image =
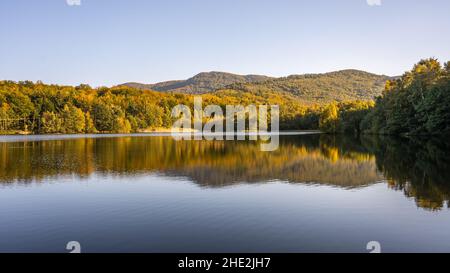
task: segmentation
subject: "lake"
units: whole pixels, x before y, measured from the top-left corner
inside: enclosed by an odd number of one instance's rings
[[[158,135],[39,137],[0,137],[0,252],[68,252],[65,245],[70,241],[79,241],[83,252],[368,252],[366,246],[369,241],[379,241],[383,252],[450,252],[450,145],[447,140],[431,139],[404,139],[365,137],[359,138],[314,134],[310,135],[284,135],[280,137],[280,148],[274,152],[261,152],[259,143],[254,141],[176,141],[171,137]]]

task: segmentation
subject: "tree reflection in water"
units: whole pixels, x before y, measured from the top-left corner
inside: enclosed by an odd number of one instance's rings
[[[293,183],[328,185],[347,189],[366,186],[384,181],[394,190],[402,190],[406,196],[415,199],[417,206],[431,210],[438,210],[449,206],[450,192],[450,147],[448,142],[435,139],[422,140],[369,137],[355,138],[346,136],[307,135],[303,136],[283,136],[280,140],[280,148],[274,152],[261,152],[259,143],[252,141],[176,141],[169,137],[135,137],[131,136],[107,138],[79,138],[62,140],[7,142],[0,143],[0,182],[4,185],[52,181],[62,176],[74,176],[80,181],[94,174],[128,176],[156,173],[167,176],[180,176],[187,177],[202,187],[220,187],[243,183],[262,183],[277,180]]]

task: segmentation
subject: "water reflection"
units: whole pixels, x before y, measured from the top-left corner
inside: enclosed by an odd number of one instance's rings
[[[390,188],[403,191],[407,197],[414,198],[418,207],[433,210],[438,210],[449,206],[450,192],[450,170],[449,144],[435,139],[427,140],[411,140],[387,138],[367,138],[357,139],[349,137],[336,137],[324,135],[307,135],[303,136],[285,136],[280,139],[280,147],[275,153],[261,152],[259,142],[227,141],[176,141],[169,137],[155,137],[80,138],[76,139],[0,143],[0,182],[4,185],[13,185],[56,180],[61,176],[73,176],[80,180],[89,177],[93,174],[106,175],[116,175],[126,177],[139,174],[158,173],[167,176],[180,176],[187,177],[202,187],[221,187],[241,183],[263,183],[268,181],[279,180],[295,183],[321,184],[344,188],[363,187],[386,180]]]
[[[375,155],[376,159],[377,167],[383,174],[386,178],[390,187],[396,190],[402,190],[406,196],[415,199],[417,206],[431,210],[438,210],[444,207],[449,208],[450,192],[450,145],[448,141],[436,139],[410,139],[388,138],[367,138],[363,140],[363,145],[369,149],[371,153]]]

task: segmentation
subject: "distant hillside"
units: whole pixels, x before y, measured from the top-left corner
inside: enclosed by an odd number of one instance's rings
[[[263,97],[271,96],[275,93],[279,95],[284,94],[306,104],[316,103],[320,104],[335,101],[364,100],[370,100],[382,94],[386,81],[393,78],[388,76],[372,74],[367,72],[356,70],[343,70],[341,71],[333,72],[322,74],[316,74],[294,75],[286,77],[269,79],[261,82],[243,83],[236,83],[216,91],[219,94],[225,94],[237,96],[239,92],[251,93]]]
[[[239,75],[221,72],[204,72],[198,74],[193,77],[186,80],[179,80],[169,81],[153,84],[130,83],[126,83],[122,85],[145,90],[151,90],[169,92],[173,92],[189,94],[200,94],[209,93],[221,88],[223,88],[228,85],[236,83],[248,83],[267,80],[272,78],[266,76],[258,75]]]
[[[274,78],[258,75],[239,75],[221,72],[206,72],[198,74],[190,79],[170,81],[153,84],[127,83],[122,85],[144,90],[152,90],[164,92],[171,92],[189,94],[197,94],[214,93],[220,96],[226,95],[237,96],[242,92],[249,93],[266,98],[275,95],[282,96],[307,104],[320,104],[335,101],[364,100],[370,100],[380,95],[384,88],[386,81],[394,78],[386,76],[374,74],[357,70],[344,70],[321,74],[315,74],[293,75],[286,77],[278,78]]]

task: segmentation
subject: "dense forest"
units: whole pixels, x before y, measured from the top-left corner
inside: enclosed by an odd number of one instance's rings
[[[319,129],[327,133],[378,134],[404,135],[409,134],[450,134],[450,63],[443,66],[435,59],[421,60],[411,71],[396,79],[353,70],[349,70],[324,74],[305,75],[274,79],[266,79],[260,82],[236,83],[210,93],[202,94],[204,105],[215,104],[225,109],[225,105],[267,104],[280,106],[280,129]],[[22,81],[24,82],[0,81],[0,133],[31,133],[47,134],[58,133],[121,133],[138,132],[171,127],[172,123],[171,110],[175,105],[184,104],[192,107],[194,95],[170,92],[159,92],[124,86],[93,88],[87,85],[71,86],[49,85],[39,82]],[[384,85],[384,91],[378,91]]]
[[[399,79],[392,81],[388,81],[382,97],[378,98],[375,106],[364,119],[360,126],[362,131],[369,133],[381,134],[404,135],[435,135],[450,134],[450,61],[443,66],[435,59],[422,60],[422,61],[415,65],[412,71],[406,73]]]
[[[450,135],[450,61],[443,66],[435,59],[426,59],[416,64],[413,69],[397,79],[387,81],[382,96],[378,97],[373,105],[348,109],[348,105],[343,107],[337,104],[329,104],[322,113],[320,120],[320,127],[323,131],[332,133],[353,131],[369,134],[400,135]]]
[[[53,133],[86,133],[109,132],[121,132],[125,133],[136,131],[140,128],[157,127],[168,127],[171,123],[170,113],[169,109],[184,99],[184,95],[169,96],[155,92],[135,90],[128,88],[118,88],[114,89],[106,88],[93,89],[85,84],[75,87],[66,86],[48,85],[42,83],[2,81],[0,85],[0,120],[4,121],[0,125],[4,131],[17,130],[30,131],[36,133],[48,134]]]
[[[3,133],[30,132],[42,134],[63,133],[119,133],[140,132],[154,129],[169,128],[172,124],[171,110],[175,105],[182,104],[193,107],[193,95],[173,93],[164,93],[121,86],[110,88],[100,88],[94,89],[86,85],[81,85],[76,87],[53,85],[47,85],[40,82],[35,83],[27,81],[23,82],[0,81],[0,129]],[[225,112],[225,105],[248,105],[252,104],[261,105],[280,105],[280,129],[318,129],[321,113],[328,108],[326,104],[305,105],[287,93],[278,93],[274,92],[261,94],[248,92],[224,92],[220,91],[202,95],[204,105],[214,104],[222,107]],[[340,109],[366,108],[370,106],[372,102],[355,101],[339,103]]]

